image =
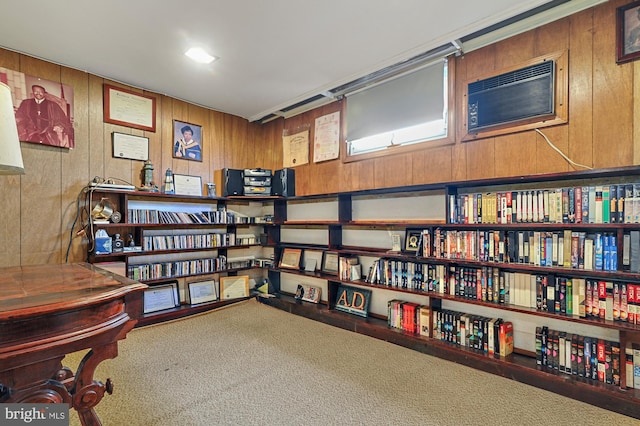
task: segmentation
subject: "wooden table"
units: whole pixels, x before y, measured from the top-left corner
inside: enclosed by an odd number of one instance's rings
[[[82,425],[101,425],[94,409],[106,392],[111,394],[112,384],[110,378],[104,383],[92,380],[95,369],[101,361],[117,357],[117,344],[135,325],[143,310],[143,291],[148,286],[87,264],[81,263],[0,268],[0,403],[66,403],[78,411]],[[81,362],[75,374],[69,369],[62,366],[62,360],[68,353],[90,349]]]

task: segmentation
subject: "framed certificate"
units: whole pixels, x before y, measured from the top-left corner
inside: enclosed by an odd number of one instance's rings
[[[249,296],[249,276],[229,276],[225,277],[220,277],[220,296],[221,300],[224,300],[240,298],[244,298]]]
[[[205,303],[218,300],[216,288],[216,282],[213,280],[209,280],[205,281],[188,283],[188,291],[189,303],[193,305],[198,304]]]
[[[194,176],[174,174],[174,190],[176,195],[181,195],[202,196],[202,182],[200,176]]]
[[[156,99],[155,97],[135,92],[122,88],[104,84],[104,122],[154,132],[156,131]]]
[[[115,158],[121,158],[145,161],[149,159],[149,138],[121,133],[113,132],[112,137],[113,151],[112,156]]]
[[[323,254],[322,265],[321,271],[324,273],[333,274],[337,275],[339,270],[339,256],[338,252],[325,251]]]
[[[153,286],[144,291],[143,300],[143,311],[145,314],[168,309],[172,309],[180,305],[180,301],[178,293],[178,286],[177,282],[171,282],[165,284]]]
[[[302,255],[302,249],[284,248],[282,254],[279,265],[280,268],[295,269],[300,269],[300,263]]]

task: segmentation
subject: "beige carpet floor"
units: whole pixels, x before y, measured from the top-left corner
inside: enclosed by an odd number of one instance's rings
[[[96,410],[104,426],[201,425],[546,425],[639,425],[640,421],[536,388],[404,348],[287,313],[251,300],[230,307],[190,318],[133,330],[119,345],[119,357],[102,362],[94,377],[104,382],[108,376],[116,383],[113,395],[106,395]],[[65,358],[65,365],[75,368],[82,354],[73,354]],[[71,414],[71,425],[79,425],[77,415]]]

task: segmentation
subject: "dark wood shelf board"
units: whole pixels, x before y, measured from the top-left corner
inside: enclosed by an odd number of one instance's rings
[[[640,420],[640,391],[632,389],[624,389],[537,367],[534,358],[513,354],[505,358],[491,356],[487,354],[437,340],[414,335],[388,327],[385,320],[370,317],[364,318],[329,309],[324,305],[319,305],[298,301],[288,296],[280,295],[278,297],[266,298],[257,297],[260,302],[293,314],[299,315],[347,330],[382,340],[430,355],[524,383],[635,418]]]

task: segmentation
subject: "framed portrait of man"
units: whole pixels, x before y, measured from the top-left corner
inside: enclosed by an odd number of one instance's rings
[[[194,161],[202,161],[202,127],[198,125],[177,120],[173,120],[173,132],[174,136],[173,141],[173,157],[183,159]]]
[[[34,143],[65,148],[75,148],[73,121],[73,88],[68,85],[5,69],[0,67],[0,80],[8,80],[14,102],[16,122],[20,141]],[[10,72],[12,78],[6,78]]]

